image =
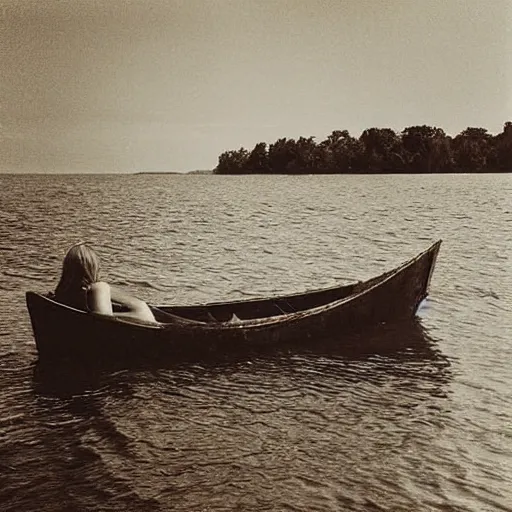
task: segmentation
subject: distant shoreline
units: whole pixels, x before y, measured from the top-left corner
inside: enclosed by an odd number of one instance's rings
[[[176,171],[139,171],[130,174],[141,175],[197,175],[204,175],[213,174],[213,170],[196,170],[192,171],[182,171],[184,172]]]
[[[422,171],[416,172],[410,171],[406,172],[402,171],[392,171],[388,170],[380,172],[379,171],[351,172],[329,173],[316,173],[318,172],[304,173],[274,172],[270,173],[254,172],[225,174],[217,173],[214,171],[171,172],[160,171],[150,172],[137,172],[131,174],[138,175],[175,175],[173,176],[202,175],[229,176],[319,176],[344,176],[349,175],[354,176],[373,175],[371,176],[382,175],[437,175],[492,174],[497,174],[512,173],[512,169],[504,171],[489,170],[475,171],[456,171],[452,170],[448,171],[432,172]]]
[[[483,173],[511,172],[512,168],[512,121],[506,121],[501,133],[494,135],[484,128],[470,126],[454,137],[449,136],[440,127],[424,125],[409,126],[398,132],[390,128],[371,128],[364,130],[359,137],[354,137],[346,130],[335,130],[324,140],[317,142],[315,136],[292,138],[282,137],[271,143],[258,142],[251,151],[243,147],[226,151],[219,155],[214,174],[288,174],[293,175],[310,174],[396,174]]]

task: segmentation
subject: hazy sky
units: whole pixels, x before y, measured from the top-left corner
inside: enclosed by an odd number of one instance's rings
[[[214,168],[219,153],[242,146],[251,149],[259,141],[272,142],[280,137],[316,136],[319,141],[335,129],[348,129],[355,137],[368,127],[390,127],[399,131],[409,125],[424,124],[437,125],[453,136],[468,126],[483,126],[493,133],[500,132],[505,121],[512,120],[512,3],[508,0],[0,0],[0,172],[26,171],[43,172],[85,171],[104,172],[148,170],[189,170]]]

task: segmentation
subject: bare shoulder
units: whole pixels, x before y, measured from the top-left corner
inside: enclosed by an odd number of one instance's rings
[[[103,281],[97,281],[99,282],[92,283],[89,287],[89,291],[95,293],[110,293],[110,285],[107,283]]]
[[[110,287],[108,283],[101,281],[93,283],[89,286],[88,295],[87,293],[89,310],[93,312],[111,315],[112,311],[111,296]]]

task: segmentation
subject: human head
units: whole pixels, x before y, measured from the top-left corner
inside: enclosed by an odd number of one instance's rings
[[[72,246],[68,251],[63,261],[62,274],[57,290],[65,291],[71,288],[75,288],[86,287],[93,283],[98,281],[99,275],[99,259],[95,252],[84,242],[81,242]]]

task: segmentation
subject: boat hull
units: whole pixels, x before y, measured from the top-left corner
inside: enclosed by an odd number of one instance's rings
[[[323,338],[336,338],[343,342],[343,334],[385,323],[413,318],[420,304],[427,295],[432,274],[441,242],[439,241],[419,255],[393,270],[364,282],[305,293],[272,298],[188,306],[162,306],[152,308],[159,324],[147,324],[110,316],[88,313],[65,306],[35,292],[26,292],[27,305],[40,358],[61,356],[102,358],[151,357],[194,355],[244,350],[267,346],[300,343],[312,343]]]

